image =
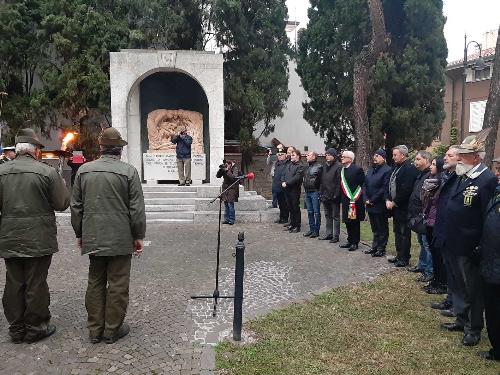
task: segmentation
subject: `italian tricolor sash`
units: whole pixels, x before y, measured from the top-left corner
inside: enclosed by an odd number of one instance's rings
[[[356,205],[356,201],[360,198],[361,194],[361,186],[358,186],[354,192],[353,194],[351,190],[347,183],[344,172],[345,168],[342,168],[341,175],[341,186],[345,195],[349,198],[350,202],[348,212],[348,219],[355,220],[357,219]]]

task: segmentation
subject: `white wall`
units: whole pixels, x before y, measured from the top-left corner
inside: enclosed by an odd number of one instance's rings
[[[310,125],[304,120],[302,103],[307,100],[307,94],[301,85],[300,78],[296,72],[296,61],[289,61],[289,75],[290,73],[289,84],[290,96],[284,110],[284,116],[275,120],[275,130],[267,137],[262,136],[260,139],[260,144],[265,147],[270,146],[272,138],[276,138],[287,146],[292,145],[296,147],[301,151],[304,151],[304,146],[308,146],[308,150],[323,153],[325,149],[324,139],[314,133]],[[257,137],[260,135],[264,127],[264,123],[259,123],[253,136]]]

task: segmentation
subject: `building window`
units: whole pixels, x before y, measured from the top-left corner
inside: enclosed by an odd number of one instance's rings
[[[470,107],[469,132],[478,132],[482,130],[485,111],[486,104],[486,100],[481,101],[470,102]]]
[[[307,152],[309,151],[309,147],[308,146],[304,146],[304,151]]]
[[[474,77],[475,81],[479,81],[486,80],[491,78],[491,68],[492,67],[488,66],[484,68],[486,69],[479,70],[475,70],[474,73]]]

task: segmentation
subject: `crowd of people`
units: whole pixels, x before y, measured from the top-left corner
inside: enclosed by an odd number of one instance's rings
[[[389,236],[389,224],[392,217],[396,256],[387,258],[396,267],[420,274],[416,281],[427,283],[422,287],[426,293],[447,295],[443,301],[431,304],[444,316],[451,317],[455,320],[441,325],[443,330],[463,332],[462,344],[466,346],[476,346],[480,340],[485,315],[489,338],[492,346],[491,351],[478,353],[483,359],[500,360],[500,237],[498,233],[500,226],[500,158],[495,159],[496,175],[481,161],[485,158],[484,145],[476,135],[465,139],[461,145],[451,146],[443,157],[434,157],[426,150],[417,151],[413,161],[409,159],[409,148],[402,144],[392,149],[393,167],[387,164],[387,152],[381,148],[373,153],[373,165],[366,172],[355,164],[355,154],[349,149],[339,153],[333,148],[326,150],[324,163],[319,163],[317,152],[307,152],[305,164],[301,163],[301,152],[292,146],[286,148],[281,144],[277,147],[276,160],[272,167],[272,189],[280,214],[276,222],[284,225],[286,231],[297,233],[301,231],[300,199],[302,191],[308,216],[308,229],[302,236],[337,243],[340,239],[340,215],[345,225],[347,236],[340,248],[357,251],[360,241],[360,226],[367,213],[373,236],[371,246],[363,253],[376,257],[385,257]],[[414,267],[410,267],[412,232],[416,234],[420,250],[418,260]],[[322,208],[326,221],[324,233],[320,234]]]
[[[348,237],[339,247],[356,252],[360,242],[361,224],[367,213],[373,234],[372,244],[364,253],[376,257],[385,257],[389,237],[389,218],[392,217],[396,256],[387,260],[397,267],[410,267],[412,231],[416,233],[420,249],[418,263],[408,271],[421,273],[418,280],[427,283],[424,288],[428,294],[447,294],[445,299],[430,306],[455,320],[441,325],[444,330],[463,332],[462,344],[475,347],[480,341],[485,319],[492,350],[479,353],[482,358],[500,361],[500,159],[496,159],[496,176],[484,163],[484,145],[479,136],[470,136],[460,145],[450,147],[443,158],[435,157],[422,149],[411,162],[408,148],[402,144],[392,149],[393,168],[387,165],[388,154],[382,148],[374,152],[372,167],[366,172],[355,163],[355,154],[347,149],[340,153],[332,147],[325,152],[325,163],[319,163],[317,152],[307,152],[307,165],[302,164],[300,151],[293,147],[278,146],[273,171],[272,189],[280,212],[278,221],[291,233],[301,233],[301,196],[303,191],[308,217],[308,229],[302,236],[338,244],[340,240],[340,215],[345,225]],[[7,150],[0,166],[0,257],[5,259],[7,274],[2,302],[12,341],[32,343],[52,335],[56,328],[50,321],[50,294],[46,280],[53,253],[58,251],[56,224],[54,210],[65,210],[70,204],[72,225],[82,254],[89,256],[90,265],[85,303],[88,314],[89,339],[93,343],[113,343],[130,332],[125,320],[128,298],[131,257],[142,252],[146,226],[145,207],[140,178],[134,167],[121,161],[122,148],[127,144],[115,128],[103,130],[99,140],[102,156],[97,160],[84,164],[77,172],[71,196],[63,180],[56,170],[38,161],[43,145],[32,129],[21,129],[16,137],[15,158]],[[225,192],[225,224],[233,224],[235,219],[234,202],[238,200],[238,170],[233,161],[226,160],[220,167],[216,177],[223,178],[223,188],[235,187]],[[326,219],[324,234],[320,235],[322,208]],[[187,185],[191,179],[188,173],[181,180]]]

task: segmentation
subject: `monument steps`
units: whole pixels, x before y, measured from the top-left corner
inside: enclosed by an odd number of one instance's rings
[[[182,186],[162,184],[154,185],[142,184],[146,209],[146,219],[148,224],[197,223],[217,223],[218,217],[219,201],[209,202],[220,193],[220,185],[206,185]],[[244,191],[240,185],[240,200],[235,204],[236,210],[237,223],[251,223],[272,222],[279,216],[279,210],[269,208],[269,202],[254,191]],[[58,225],[70,225],[70,213],[69,209],[61,213],[56,213]]]
[[[196,192],[173,191],[168,191],[166,192],[162,191],[158,191],[152,192],[148,191],[143,193],[145,199],[150,198],[154,199],[163,198],[172,198],[170,199],[179,198],[196,198],[197,194]]]

